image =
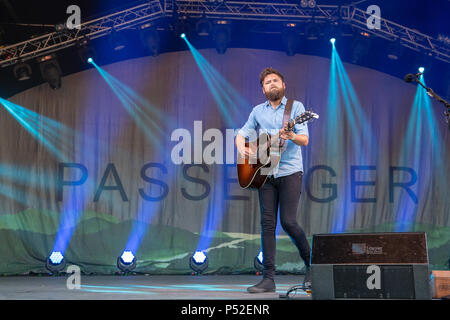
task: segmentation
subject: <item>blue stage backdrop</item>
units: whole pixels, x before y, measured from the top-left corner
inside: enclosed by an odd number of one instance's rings
[[[301,198],[296,217],[310,239],[316,233],[426,231],[431,269],[447,268],[450,249],[450,200],[448,196],[450,164],[450,134],[442,115],[443,108],[429,98],[423,90],[394,77],[369,69],[341,62],[337,51],[330,50],[330,59],[304,55],[288,56],[281,52],[246,49],[229,49],[224,56],[212,49],[197,51],[193,47],[190,51],[174,52],[101,66],[93,65],[91,69],[64,77],[61,90],[52,90],[46,83],[0,102],[0,274],[17,274],[45,272],[45,260],[53,250],[62,252],[68,264],[78,265],[86,273],[110,274],[117,271],[116,259],[125,250],[131,250],[137,257],[136,271],[151,274],[189,274],[189,258],[196,249],[205,251],[209,260],[208,273],[253,272],[253,258],[260,252],[259,202],[256,192],[241,189],[236,181],[234,134],[245,122],[253,106],[265,100],[259,82],[259,74],[266,66],[274,67],[284,74],[287,87],[286,96],[301,101],[305,107],[318,113],[320,118],[309,124],[310,144],[302,150],[305,170]],[[294,245],[284,232],[278,227],[277,246],[277,271],[301,273],[304,266]]]

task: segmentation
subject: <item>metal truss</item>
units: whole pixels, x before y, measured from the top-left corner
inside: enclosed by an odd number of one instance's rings
[[[70,30],[66,28],[58,32],[54,32],[33,38],[29,40],[12,45],[0,48],[0,64],[3,68],[21,61],[25,61],[33,58],[51,53],[75,45],[79,41],[85,39],[93,39],[105,36],[109,34],[114,30],[118,31],[121,30],[134,27],[162,17],[164,13],[163,7],[161,1],[154,0],[138,6],[112,14],[80,24],[82,28]]]
[[[258,1],[215,1],[201,0],[197,1],[185,0],[176,0],[176,5],[179,15],[194,16],[200,17],[205,16],[211,18],[237,20],[255,20],[291,22],[303,22],[311,19],[324,20],[328,20],[342,16],[347,18],[349,17],[348,6],[344,7],[333,5],[319,5],[313,8],[304,8],[297,4],[282,3]],[[174,11],[172,2],[165,8],[169,11]]]
[[[381,29],[371,29],[367,28],[367,22],[370,17],[365,11],[351,6],[325,5],[318,5],[313,8],[303,8],[298,4],[280,3],[265,1],[220,1],[198,0],[154,0],[125,10],[83,23],[80,29],[65,30],[44,35],[0,49],[0,65],[4,67],[39,56],[54,52],[76,44],[81,39],[94,39],[108,35],[114,30],[120,30],[136,27],[165,17],[176,18],[196,18],[205,17],[211,19],[250,21],[265,21],[299,23],[312,21],[319,22],[327,22],[338,21],[371,34],[378,37],[397,42],[401,45],[417,51],[421,51],[442,61],[450,63],[450,49],[443,43],[429,36],[407,27],[402,26],[386,19],[380,18]]]
[[[444,43],[420,32],[385,19],[381,18],[380,21],[380,29],[369,29],[367,26],[367,22],[370,16],[364,11],[354,7],[350,12],[349,21],[353,27],[360,29],[366,32],[385,39],[393,41],[397,41],[400,45],[407,47],[416,51],[422,51],[426,54],[442,61],[450,63],[450,47],[445,45]]]

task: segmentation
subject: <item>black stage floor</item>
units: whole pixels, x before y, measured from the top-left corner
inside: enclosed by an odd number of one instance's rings
[[[247,287],[256,284],[263,277],[255,275],[205,275],[197,276],[181,275],[149,276],[141,275],[115,276],[81,275],[80,289],[68,289],[69,276],[6,276],[0,277],[0,300],[130,300],[215,300],[234,299],[238,300],[259,299],[280,300],[279,294],[285,294],[292,287],[301,284],[303,279],[303,275],[278,275],[275,279],[277,287],[277,291],[273,293],[251,294],[246,291]],[[290,294],[290,298],[297,299],[311,300],[311,296],[303,291]]]

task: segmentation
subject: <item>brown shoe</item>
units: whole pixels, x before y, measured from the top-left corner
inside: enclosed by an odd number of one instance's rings
[[[276,288],[274,280],[269,278],[265,278],[257,284],[246,289],[250,293],[258,293],[271,292],[275,292],[276,290]]]

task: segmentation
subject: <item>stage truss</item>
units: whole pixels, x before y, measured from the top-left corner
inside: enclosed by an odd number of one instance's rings
[[[161,19],[205,18],[212,20],[267,21],[290,23],[323,22],[345,24],[377,37],[386,39],[408,48],[445,62],[450,64],[450,49],[442,42],[420,32],[380,17],[380,29],[369,29],[366,24],[371,15],[365,11],[352,6],[320,5],[304,8],[299,3],[278,3],[263,1],[218,1],[196,0],[153,0],[103,17],[82,23],[80,28],[70,30],[66,28],[12,45],[0,48],[0,67],[6,67],[73,46],[82,41],[108,36],[111,32],[140,27],[150,24],[155,24]]]

